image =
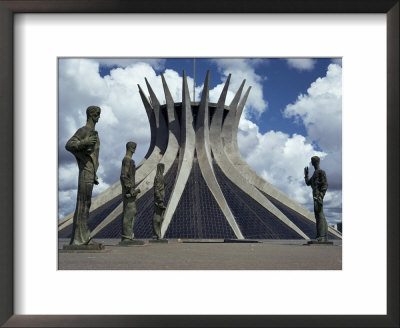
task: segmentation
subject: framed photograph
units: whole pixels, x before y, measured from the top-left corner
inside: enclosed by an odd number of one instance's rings
[[[203,58],[115,58],[62,57],[58,59],[58,190],[58,238],[59,243],[58,270],[98,269],[233,270],[342,270],[342,236],[340,229],[342,218],[342,73],[341,58]],[[94,124],[99,140],[99,153],[91,153],[99,164],[97,171],[99,184],[94,184],[88,216],[88,229],[76,230],[72,238],[76,192],[81,188],[76,178],[82,174],[75,159],[87,170],[93,169],[91,158],[74,147],[81,132],[89,129],[88,124]],[[307,244],[316,234],[316,228],[312,190],[304,181],[304,168],[313,156],[323,169],[321,189],[330,185],[323,197],[322,225],[319,244],[336,246],[321,248],[311,258],[309,250],[298,246]],[[96,248],[104,244],[109,251],[87,260],[84,254],[76,255],[76,248]],[[84,123],[89,110],[100,111],[100,118],[89,118],[84,128],[75,128]],[[125,204],[134,196],[135,215],[130,216]],[[79,246],[82,239],[91,237],[94,244]],[[151,246],[127,250],[123,245]],[[120,262],[111,261],[108,257],[121,258]],[[121,190],[125,190],[127,197],[121,198]],[[136,187],[121,188],[121,184]],[[92,108],[88,101],[99,106]],[[235,249],[238,242],[244,247]],[[158,188],[152,189],[157,180]],[[134,164],[135,172],[129,170]]]
[[[70,326],[161,326],[167,324],[177,326],[209,325],[264,326],[398,326],[398,178],[399,120],[398,83],[399,1],[353,1],[345,4],[334,1],[303,2],[289,0],[279,3],[261,2],[244,4],[238,1],[218,4],[204,3],[187,8],[183,2],[94,1],[90,3],[71,3],[67,1],[0,1],[1,39],[3,73],[1,77],[2,147],[5,152],[1,159],[3,216],[0,222],[1,276],[0,323],[6,326],[51,326],[63,324]],[[231,271],[227,270],[182,272],[178,270],[164,271],[57,270],[55,249],[54,220],[57,215],[57,147],[59,104],[57,70],[59,58],[113,58],[117,57],[158,58],[188,57],[289,58],[340,58],[343,69],[343,214],[346,224],[343,248],[343,269],[339,271]],[[324,300],[312,302],[316,292],[312,284],[325,286]],[[158,294],[164,302],[156,308],[152,305]],[[130,282],[126,295],[120,294],[125,282]]]

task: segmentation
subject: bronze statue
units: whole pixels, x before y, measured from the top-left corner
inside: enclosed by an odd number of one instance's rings
[[[140,193],[140,189],[135,189],[135,173],[136,169],[134,159],[133,161],[132,156],[136,149],[136,143],[131,141],[126,144],[126,154],[122,161],[121,172],[120,179],[122,188],[123,208],[122,230],[121,239],[121,244],[128,244],[134,242],[134,234],[133,229],[135,220],[136,210],[136,196]]]
[[[153,224],[153,240],[161,240],[161,226],[164,218],[164,214],[166,207],[164,206],[165,188],[165,184],[163,175],[164,171],[164,164],[160,163],[157,166],[157,170],[156,175],[154,179],[154,213],[152,222]]]
[[[101,109],[97,106],[89,106],[86,111],[87,119],[86,125],[78,129],[74,135],[69,139],[65,147],[69,151],[74,155],[77,161],[79,169],[79,174],[77,198],[76,208],[73,219],[72,235],[70,245],[84,245],[95,244],[91,241],[90,232],[88,221],[89,217],[89,211],[91,204],[91,200],[93,185],[99,183],[96,173],[99,165],[98,158],[99,158],[100,142],[95,126],[100,117]]]
[[[316,221],[316,228],[317,232],[316,241],[321,242],[328,242],[327,236],[328,228],[326,220],[323,211],[323,199],[328,188],[328,184],[325,171],[320,169],[320,159],[318,156],[314,156],[311,158],[311,162],[314,167],[315,171],[310,179],[308,177],[308,167],[305,167],[304,171],[305,177],[305,183],[312,187],[314,204],[314,210]]]

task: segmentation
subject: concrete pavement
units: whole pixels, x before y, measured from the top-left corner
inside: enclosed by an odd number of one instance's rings
[[[168,244],[160,243],[150,243],[146,240],[145,245],[141,246],[122,247],[118,245],[119,239],[95,239],[105,245],[105,252],[68,252],[62,251],[62,246],[68,243],[68,239],[59,239],[58,269],[63,270],[342,270],[342,240],[335,240],[333,246],[305,246],[306,240],[261,240],[257,242],[235,243],[225,243],[221,240],[169,240]]]

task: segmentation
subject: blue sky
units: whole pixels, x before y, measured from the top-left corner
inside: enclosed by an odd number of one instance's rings
[[[331,223],[341,221],[342,198],[341,143],[341,60],[331,58],[295,58],[291,59],[271,58],[196,58],[196,101],[200,97],[206,71],[210,69],[210,100],[215,102],[228,74],[232,73],[227,104],[243,79],[247,80],[245,87],[252,85],[252,89],[239,125],[238,143],[243,157],[259,174],[307,208],[312,210],[311,189],[304,186],[303,168],[310,164],[310,156],[321,155],[321,165],[328,175],[329,187],[325,202],[327,220]],[[102,143],[99,172],[101,185],[94,188],[94,196],[118,180],[120,161],[124,154],[124,146],[127,140],[137,140],[138,148],[134,158],[138,163],[146,153],[150,137],[146,114],[137,90],[138,83],[146,93],[144,78],[148,79],[162,104],[164,99],[161,84],[160,73],[164,73],[175,101],[180,101],[182,71],[186,70],[191,90],[193,83],[193,58],[105,58],[65,58],[59,60],[59,219],[70,213],[75,206],[77,170],[73,156],[65,150],[64,146],[69,137],[81,126],[85,124],[85,109],[90,105],[99,105],[102,109],[102,116],[97,126]]]

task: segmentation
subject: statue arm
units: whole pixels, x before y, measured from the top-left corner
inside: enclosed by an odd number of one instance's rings
[[[311,185],[311,181],[308,176],[308,167],[305,167],[304,170],[304,177],[306,185],[309,185],[307,186]]]
[[[79,152],[87,148],[88,146],[87,142],[85,140],[86,134],[85,136],[85,132],[81,127],[68,141],[66,144],[65,148],[69,151],[73,153]]]
[[[77,152],[81,150],[81,145],[80,140],[75,134],[74,136],[70,138],[66,144],[65,148],[69,151],[73,153]]]
[[[131,162],[131,191],[130,193],[135,197],[141,192],[139,188],[135,189],[136,183],[135,185],[135,180],[136,170],[135,161],[133,160],[129,161]]]
[[[163,207],[164,205],[164,201],[160,194],[155,194],[154,200],[156,205],[160,207]]]
[[[326,174],[325,172],[321,170],[319,180],[319,187],[320,193],[324,196],[328,188],[328,184]]]
[[[124,192],[128,193],[133,186],[132,187],[131,182],[128,175],[130,163],[124,158],[122,162],[120,180],[121,178],[121,182],[124,189]]]
[[[164,207],[164,186],[162,182],[155,182],[154,187],[154,200],[156,205],[160,207]]]

